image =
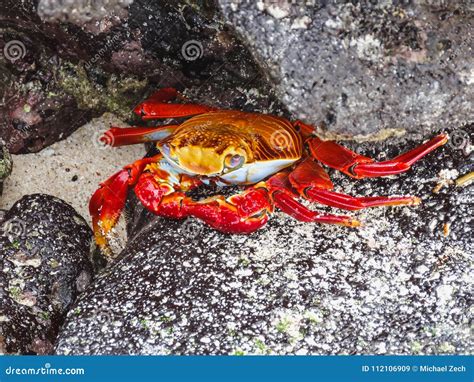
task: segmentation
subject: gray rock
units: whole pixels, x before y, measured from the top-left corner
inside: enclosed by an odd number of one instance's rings
[[[108,23],[110,28],[114,23],[114,21],[119,21],[121,16],[126,16],[126,9],[134,0],[102,0],[98,1],[82,0],[39,0],[37,8],[37,12],[41,19],[47,21],[67,21],[75,24],[80,27],[89,29],[94,33],[102,32],[104,28],[94,27],[101,24],[98,21],[100,21],[105,24]]]
[[[123,119],[130,119],[132,107],[158,87],[173,86],[185,91],[189,101],[208,103],[213,106],[276,112],[289,116],[288,109],[294,113],[293,117],[324,126],[333,134],[354,136],[378,133],[380,138],[399,132],[424,132],[444,126],[455,127],[472,120],[472,92],[473,61],[471,52],[472,30],[472,6],[467,2],[403,2],[403,6],[395,2],[352,4],[307,1],[304,6],[287,5],[293,2],[240,2],[221,0],[220,8],[213,2],[126,0],[75,1],[69,0],[3,0],[0,4],[0,120],[0,133],[11,153],[36,152],[68,135],[92,118],[109,110]],[[253,53],[240,41],[225,20],[231,22],[243,36]]]
[[[29,354],[47,354],[51,353],[55,339],[67,311],[79,293],[83,291],[93,277],[92,263],[89,257],[92,234],[86,222],[66,203],[56,198],[45,195],[36,194],[24,197],[9,210],[1,223],[0,238],[0,310],[0,353]]]
[[[413,194],[422,197],[424,202],[421,206],[360,211],[356,215],[367,224],[358,230],[332,226],[300,223],[281,213],[276,213],[265,228],[249,236],[223,235],[194,220],[174,221],[152,216],[132,198],[129,203],[129,243],[113,265],[98,276],[69,312],[56,346],[57,354],[325,354],[441,354],[469,353],[472,348],[469,307],[473,301],[472,252],[472,214],[465,213],[473,208],[473,186],[455,187],[450,180],[473,170],[471,147],[473,126],[465,128],[447,145],[398,177],[355,181],[331,170],[337,189],[354,195]],[[386,145],[363,145],[358,151],[381,160],[395,155],[421,142],[399,140]],[[432,189],[441,181],[446,183],[436,195]]]
[[[240,33],[272,81],[280,99],[296,118],[322,126],[330,133],[342,136],[351,136],[377,134],[381,137],[404,131],[413,133],[436,131],[440,126],[454,128],[473,121],[472,111],[474,63],[472,52],[474,22],[472,1],[351,1],[316,1],[296,2],[219,0],[220,6],[226,18]]]

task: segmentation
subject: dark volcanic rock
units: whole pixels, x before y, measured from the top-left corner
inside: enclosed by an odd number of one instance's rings
[[[474,37],[474,7],[470,1],[317,1],[297,2],[220,0],[219,2],[227,20],[232,23],[241,34],[273,83],[283,103],[298,118],[314,124],[324,123],[329,132],[350,136],[380,133],[386,135],[383,129],[401,129],[411,133],[437,131],[440,126],[454,128],[473,121],[472,111],[474,63],[472,48]]]
[[[259,68],[252,59],[250,54],[226,27],[215,5],[211,1],[192,5],[187,1],[164,2],[144,0],[77,1],[43,0],[39,2],[8,0],[0,3],[0,49],[4,54],[0,55],[0,116],[0,136],[5,140],[10,151],[14,153],[35,152],[52,143],[67,136],[90,119],[106,111],[112,112],[123,119],[131,117],[131,109],[151,91],[164,86],[172,86],[188,91],[187,95],[190,99],[218,106],[254,108],[257,99],[264,106],[275,102]]]
[[[58,140],[66,137],[92,117],[97,115],[102,110],[82,107],[72,93],[66,91],[67,80],[74,75],[69,68],[69,61],[63,59],[64,48],[74,50],[76,46],[71,40],[75,37],[68,35],[55,26],[42,24],[35,12],[35,5],[30,1],[17,1],[7,0],[0,3],[0,70],[0,136],[6,143],[9,150],[14,153],[36,152]]]
[[[366,225],[357,230],[331,226],[300,223],[281,213],[276,213],[265,228],[249,236],[223,235],[192,219],[182,222],[152,217],[131,199],[130,242],[114,263],[98,277],[69,313],[56,347],[57,354],[246,354],[250,353],[307,354],[351,354],[384,353],[421,354],[467,353],[472,350],[469,309],[473,301],[472,252],[472,222],[473,186],[455,187],[451,180],[473,170],[472,152],[473,127],[466,127],[453,136],[451,142],[419,163],[408,173],[392,178],[355,181],[331,170],[337,189],[354,195],[411,194],[422,196],[423,204],[415,208],[372,209],[355,213]],[[398,140],[386,145],[359,145],[359,152],[373,156],[379,160],[393,156],[421,142]],[[436,194],[432,191],[440,181],[446,184]]]
[[[51,353],[55,339],[66,312],[80,292],[82,292],[92,279],[93,271],[89,257],[92,234],[85,221],[66,203],[56,198],[45,195],[37,194],[23,197],[7,212],[1,225],[0,238],[0,310],[0,353],[39,354]]]

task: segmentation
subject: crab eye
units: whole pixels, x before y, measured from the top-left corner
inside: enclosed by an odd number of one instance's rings
[[[161,145],[160,150],[164,155],[166,157],[172,160],[177,162],[177,158],[176,158],[174,150],[172,152],[172,148],[168,143]]]
[[[170,154],[170,148],[168,144],[165,144],[161,146],[161,150],[164,155],[169,156]]]
[[[244,161],[244,157],[239,155],[228,155],[225,159],[225,165],[227,168],[234,169],[239,167],[243,165]]]

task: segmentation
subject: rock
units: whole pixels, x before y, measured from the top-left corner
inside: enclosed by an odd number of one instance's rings
[[[65,0],[40,0],[37,9],[38,14],[42,20],[55,21],[70,22],[93,33],[97,34],[103,32],[116,24],[120,21],[121,15],[125,19],[127,14],[126,9],[129,5],[133,3],[133,0],[104,0],[91,2],[86,0],[75,1]]]
[[[131,119],[133,107],[155,89],[170,85],[186,91],[188,99],[224,107],[230,104],[251,108],[277,104],[259,69],[250,54],[226,27],[216,7],[208,2],[192,5],[184,0],[173,2],[151,2],[147,0],[116,0],[86,1],[42,0],[38,2],[6,0],[0,4],[0,49],[7,53],[0,56],[0,116],[0,133],[11,153],[36,152],[58,140],[63,139],[91,119],[107,111],[112,112],[122,119]]]
[[[422,197],[424,203],[418,207],[372,209],[355,213],[366,225],[357,230],[334,226],[300,223],[281,213],[276,213],[265,228],[249,236],[223,235],[195,220],[175,221],[152,216],[131,197],[128,212],[129,243],[113,264],[98,276],[69,312],[56,346],[56,354],[370,354],[378,353],[399,354],[468,353],[471,339],[468,307],[472,305],[472,283],[470,254],[474,249],[472,241],[472,216],[465,213],[473,208],[473,187],[455,187],[451,180],[473,170],[472,151],[473,128],[467,126],[445,146],[420,162],[410,171],[397,177],[355,181],[331,170],[337,189],[354,195],[413,194]],[[382,160],[421,143],[399,139],[388,144],[361,145],[358,151]],[[445,184],[435,194],[432,189],[439,183]]]
[[[0,352],[14,354],[48,354],[52,352],[54,342],[67,310],[92,279],[93,269],[89,256],[92,234],[85,221],[65,202],[46,195],[36,194],[23,197],[6,213],[1,226],[0,239],[0,297],[1,304],[0,315]]]
[[[0,140],[0,197],[1,197],[3,189],[3,183],[6,178],[11,174],[13,166],[13,162],[11,156],[9,152],[5,146],[3,141]]]
[[[474,61],[471,50],[474,26],[472,1],[427,1],[335,2],[310,1],[304,2],[237,2],[230,0],[220,0],[219,4],[227,20],[237,29],[272,82],[282,102],[297,118],[316,125],[323,125],[327,134],[347,137],[376,135],[380,138],[406,131],[412,134],[436,131],[441,127],[455,128],[474,121],[472,112]]]
[[[53,26],[42,24],[35,12],[35,7],[32,1],[27,0],[19,2],[8,0],[0,3],[0,48],[2,53],[0,57],[0,117],[0,135],[5,141],[10,152],[15,153],[35,152],[58,140],[66,137],[100,111],[81,108],[76,99],[69,93],[65,91],[63,84],[65,77],[69,77],[68,63],[59,56],[62,48],[74,50],[75,44],[67,41],[65,34]]]
[[[394,3],[338,4],[319,5],[309,2],[299,6],[280,3],[220,1],[220,8],[212,2],[189,3],[185,0],[166,2],[135,0],[68,1],[64,0],[5,0],[0,5],[0,96],[0,133],[11,153],[36,152],[67,136],[91,119],[109,111],[124,119],[130,119],[133,106],[157,88],[171,85],[185,91],[188,100],[216,106],[277,113],[289,116],[288,109],[298,118],[325,127],[330,133],[345,136],[378,134],[379,138],[404,132],[427,132],[440,126],[455,127],[472,120],[470,106],[473,65],[469,43],[472,38],[472,7],[465,2]],[[234,25],[250,46],[252,53],[244,46],[226,20]],[[275,97],[273,89],[265,77],[270,77],[279,97]]]

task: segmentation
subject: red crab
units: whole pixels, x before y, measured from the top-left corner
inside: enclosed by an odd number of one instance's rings
[[[159,152],[156,156],[139,160],[126,166],[103,183],[91,198],[89,207],[97,244],[109,254],[108,235],[116,223],[124,206],[129,188],[133,187],[138,198],[147,209],[160,216],[179,219],[192,216],[202,220],[215,229],[228,233],[251,233],[264,225],[275,207],[301,221],[337,224],[353,227],[359,226],[360,222],[351,217],[322,213],[307,208],[298,201],[300,197],[310,201],[346,210],[357,210],[369,207],[395,205],[417,205],[421,199],[411,196],[387,196],[355,197],[334,191],[333,184],[320,163],[340,171],[356,179],[397,174],[408,170],[412,164],[447,141],[447,135],[442,134],[414,149],[387,161],[379,162],[351,151],[333,141],[324,141],[314,135],[313,128],[300,121],[292,122],[280,117],[232,110],[219,110],[204,105],[168,103],[177,97],[176,89],[166,88],[157,92],[150,98],[136,107],[135,112],[145,120],[163,118],[191,117],[182,124],[151,127],[112,128],[101,138],[113,146],[117,146],[154,141]],[[197,201],[188,196],[185,192],[210,182],[220,185],[246,185],[242,192],[227,198],[220,195]]]

